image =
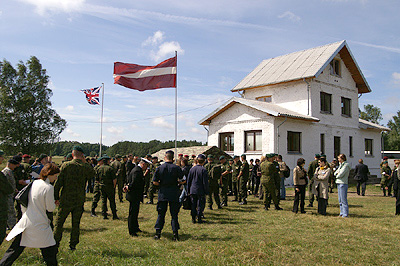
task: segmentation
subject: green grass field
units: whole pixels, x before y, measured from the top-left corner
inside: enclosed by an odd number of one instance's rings
[[[395,198],[381,197],[379,187],[367,186],[367,196],[363,197],[357,196],[353,186],[349,191],[350,219],[338,218],[339,211],[337,193],[331,193],[326,217],[316,214],[316,208],[306,208],[307,214],[295,214],[291,212],[293,201],[293,189],[288,189],[288,199],[282,202],[283,211],[263,211],[261,201],[250,195],[248,206],[240,206],[235,202],[229,202],[229,207],[219,210],[205,210],[207,224],[192,224],[189,211],[180,210],[181,242],[174,242],[168,213],[161,240],[157,241],[153,240],[156,211],[155,205],[142,204],[139,216],[140,227],[144,231],[136,238],[129,237],[127,228],[128,202],[117,203],[118,213],[121,220],[103,220],[100,215],[94,218],[90,216],[92,194],[88,194],[81,223],[81,239],[76,251],[72,252],[68,250],[70,227],[70,217],[67,220],[58,258],[60,265],[296,265],[334,265],[338,264],[365,265],[400,265],[396,249],[400,231],[400,218],[394,216]],[[26,249],[14,265],[41,265],[42,261],[39,249]],[[4,253],[9,244],[5,241],[0,248],[0,255]],[[98,208],[98,213],[102,210]]]

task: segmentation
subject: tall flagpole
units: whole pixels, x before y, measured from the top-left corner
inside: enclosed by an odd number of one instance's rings
[[[102,139],[103,123],[103,114],[104,98],[104,83],[102,83],[102,99],[101,103],[102,101],[101,108],[101,127],[100,142],[99,157],[103,156],[102,155]]]
[[[175,89],[175,159],[177,159],[177,119],[177,100],[178,100],[177,93],[177,87],[178,89],[177,82],[178,64],[177,55],[177,51],[175,51],[176,63],[176,72]]]

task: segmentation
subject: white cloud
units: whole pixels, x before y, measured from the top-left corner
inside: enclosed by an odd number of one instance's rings
[[[349,40],[349,42],[353,42],[353,43],[368,47],[370,47],[382,50],[391,52],[398,53],[400,54],[400,48],[387,46],[383,45],[379,45],[362,42],[354,41]]]
[[[293,13],[294,12],[288,11],[287,11],[282,14],[278,16],[278,18],[283,19],[288,19],[293,22],[297,22],[301,20],[301,18]]]
[[[133,109],[137,108],[137,106],[133,105],[125,105],[126,108]]]
[[[218,83],[220,87],[224,88],[228,88],[232,87],[233,83],[233,79],[229,77],[225,77],[223,75]]]
[[[156,52],[152,50],[150,55],[151,57],[154,61],[159,61],[162,59],[166,59],[167,56],[173,56],[175,53],[176,50],[179,54],[184,54],[184,50],[183,50],[178,42],[173,41],[171,42],[165,42],[161,44]]]
[[[393,74],[392,72],[392,77],[395,84],[400,84],[400,73],[396,72],[394,72]]]
[[[139,127],[135,124],[131,124],[130,128],[132,129],[136,129]]]
[[[154,118],[151,122],[152,125],[158,127],[166,128],[169,129],[173,129],[174,127],[174,125],[166,121],[163,117],[158,117],[160,118]]]
[[[34,5],[36,8],[36,12],[41,15],[45,15],[49,12],[68,12],[79,11],[82,7],[85,1],[86,0],[18,0],[20,1],[29,4]]]
[[[203,131],[196,127],[193,127],[189,130],[193,133],[200,133],[198,134],[203,133],[206,131]]]
[[[154,46],[158,45],[164,41],[165,37],[165,33],[161,31],[156,31],[153,35],[153,36],[148,37],[142,44],[142,46],[150,46],[148,45]]]
[[[69,112],[75,111],[74,110],[74,106],[70,105],[69,105],[64,109]]]
[[[80,137],[80,134],[76,133],[69,128],[67,128],[66,131],[67,133],[74,137]]]
[[[117,127],[111,126],[113,127],[109,127],[108,126],[107,131],[113,134],[119,135],[123,133],[124,132],[124,128],[122,127]]]

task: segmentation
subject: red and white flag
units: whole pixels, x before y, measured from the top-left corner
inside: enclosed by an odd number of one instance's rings
[[[128,88],[137,90],[142,91],[156,89],[161,88],[176,87],[177,63],[177,56],[166,60],[155,66],[145,66],[134,64],[130,64],[119,62],[114,62],[114,84],[118,84]]]

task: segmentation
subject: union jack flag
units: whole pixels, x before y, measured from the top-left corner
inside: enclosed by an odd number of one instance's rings
[[[86,96],[86,98],[89,104],[94,105],[100,105],[100,101],[99,96],[100,90],[102,86],[99,86],[101,87],[97,87],[88,89],[81,90]]]

